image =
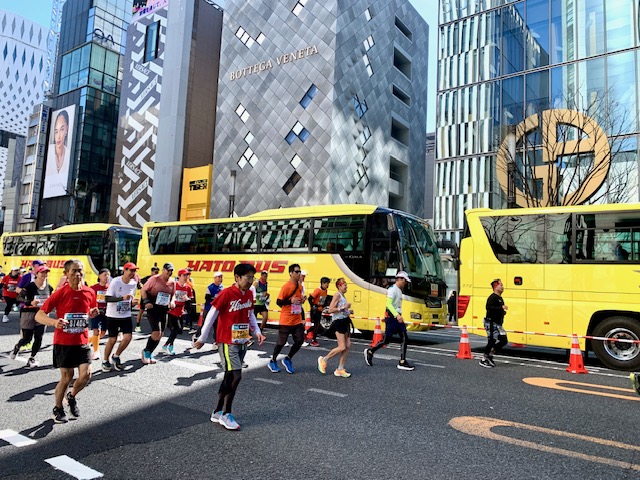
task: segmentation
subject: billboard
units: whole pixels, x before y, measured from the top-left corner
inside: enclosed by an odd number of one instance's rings
[[[68,184],[71,159],[71,155],[73,148],[73,136],[75,129],[75,120],[76,106],[73,105],[54,111],[51,116],[51,125],[47,142],[48,148],[45,172],[43,178],[43,199],[68,195]]]
[[[132,17],[131,22],[132,24],[137,21],[141,18],[150,14],[160,9],[168,6],[168,0],[133,0],[133,6]]]

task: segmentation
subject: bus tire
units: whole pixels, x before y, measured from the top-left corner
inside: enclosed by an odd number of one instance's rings
[[[640,370],[640,344],[635,344],[611,341],[607,341],[591,340],[592,349],[600,361],[609,368],[620,370],[632,371],[636,371]],[[623,316],[616,316],[607,318],[598,324],[593,331],[593,335],[597,337],[615,338],[633,340],[640,340],[640,322],[632,318]]]

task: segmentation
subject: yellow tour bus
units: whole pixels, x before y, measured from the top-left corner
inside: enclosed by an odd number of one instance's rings
[[[256,267],[258,277],[261,271],[268,271],[268,290],[271,296],[270,310],[279,310],[275,301],[283,284],[289,280],[288,266],[297,263],[307,274],[304,285],[307,296],[320,286],[320,278],[324,276],[331,278],[329,296],[335,291],[335,281],[343,276],[349,284],[347,298],[352,303],[354,327],[362,331],[373,331],[377,317],[384,318],[387,287],[394,282],[396,271],[405,270],[413,280],[403,298],[403,313],[413,329],[426,329],[419,322],[445,323],[445,284],[437,245],[431,228],[421,219],[400,211],[368,205],[331,205],[267,210],[246,217],[160,223],[150,222],[143,227],[138,266],[145,275],[154,266],[162,267],[164,263],[171,262],[176,269],[191,268],[198,302],[203,299],[206,288],[212,283],[214,271],[224,272],[224,287],[233,284],[233,268],[240,263],[249,263]],[[271,314],[270,321],[277,321],[278,315]]]
[[[50,269],[49,283],[55,288],[63,273],[64,264],[68,259],[77,258],[83,261],[85,268],[85,280],[89,286],[95,284],[100,269],[109,268],[112,276],[119,275],[123,265],[129,261],[136,262],[137,252],[141,236],[141,229],[117,225],[96,223],[65,225],[52,230],[28,232],[4,233],[0,239],[2,248],[0,261],[4,272],[8,274],[11,268],[16,267],[27,269],[31,267],[33,260],[38,259],[45,261]]]
[[[490,293],[492,280],[498,278],[503,280],[505,304],[509,307],[505,320],[505,329],[519,331],[508,335],[511,342],[535,346],[570,348],[572,333],[586,337],[580,339],[582,349],[592,350],[607,367],[625,370],[640,370],[640,344],[632,342],[640,340],[640,204],[610,204],[585,206],[508,209],[504,210],[474,209],[466,211],[466,226],[460,246],[460,285],[458,314],[460,323],[475,327],[474,333],[482,334],[486,300]]]

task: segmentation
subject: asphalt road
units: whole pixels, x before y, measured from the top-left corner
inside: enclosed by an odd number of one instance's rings
[[[126,371],[102,373],[96,361],[90,385],[78,396],[82,417],[62,425],[52,424],[53,390],[60,376],[51,366],[51,333],[45,335],[45,348],[38,356],[43,366],[32,371],[25,368],[27,354],[12,362],[7,354],[17,340],[18,320],[14,312],[9,323],[0,326],[0,439],[0,479],[55,479],[88,478],[59,471],[46,461],[64,455],[110,479],[174,479],[178,478],[259,479],[503,479],[522,478],[551,479],[640,479],[640,443],[636,421],[640,397],[632,393],[626,373],[607,370],[588,360],[589,375],[567,374],[565,353],[555,350],[507,349],[495,369],[481,368],[476,360],[457,360],[458,332],[449,330],[415,335],[407,358],[417,366],[413,373],[397,370],[398,348],[393,344],[377,353],[372,368],[365,365],[362,352],[368,341],[355,337],[347,368],[354,376],[346,379],[318,373],[315,360],[335,344],[334,340],[322,339],[320,348],[305,347],[294,358],[296,374],[272,374],[266,366],[276,336],[270,329],[264,347],[252,347],[233,408],[242,430],[230,431],[209,421],[221,375],[210,345],[193,354],[184,351],[188,346],[187,335],[176,342],[176,357],[158,356],[158,365],[143,366],[139,360],[147,335],[137,335],[124,356]],[[36,442],[20,447],[12,431]],[[483,340],[472,336],[475,357]],[[337,364],[332,359],[328,372]]]

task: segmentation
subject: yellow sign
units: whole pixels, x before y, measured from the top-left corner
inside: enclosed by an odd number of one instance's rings
[[[209,218],[210,210],[210,190],[212,170],[212,165],[200,166],[202,167],[188,168],[183,169],[183,177],[180,216],[180,220],[197,220]]]
[[[509,163],[515,163],[516,147],[519,143],[527,145],[527,135],[540,127],[542,142],[541,147],[543,165],[524,167],[525,182],[541,181],[540,198],[535,198],[513,185],[515,192],[515,203],[520,207],[566,205],[577,205],[586,202],[600,187],[606,179],[610,165],[610,149],[608,137],[594,119],[577,111],[565,109],[552,109],[528,117],[515,127],[515,132],[506,135],[497,154],[496,168],[497,178],[504,192],[509,192],[509,183],[515,181],[509,178]],[[558,194],[558,185],[561,180],[558,174],[558,162],[561,157],[577,157],[587,153],[593,153],[593,163],[585,173],[579,175],[579,185],[570,185],[577,190],[567,192],[559,199],[549,198],[549,193]],[[575,140],[558,141],[558,129],[566,130],[566,126],[576,127],[579,131]]]

